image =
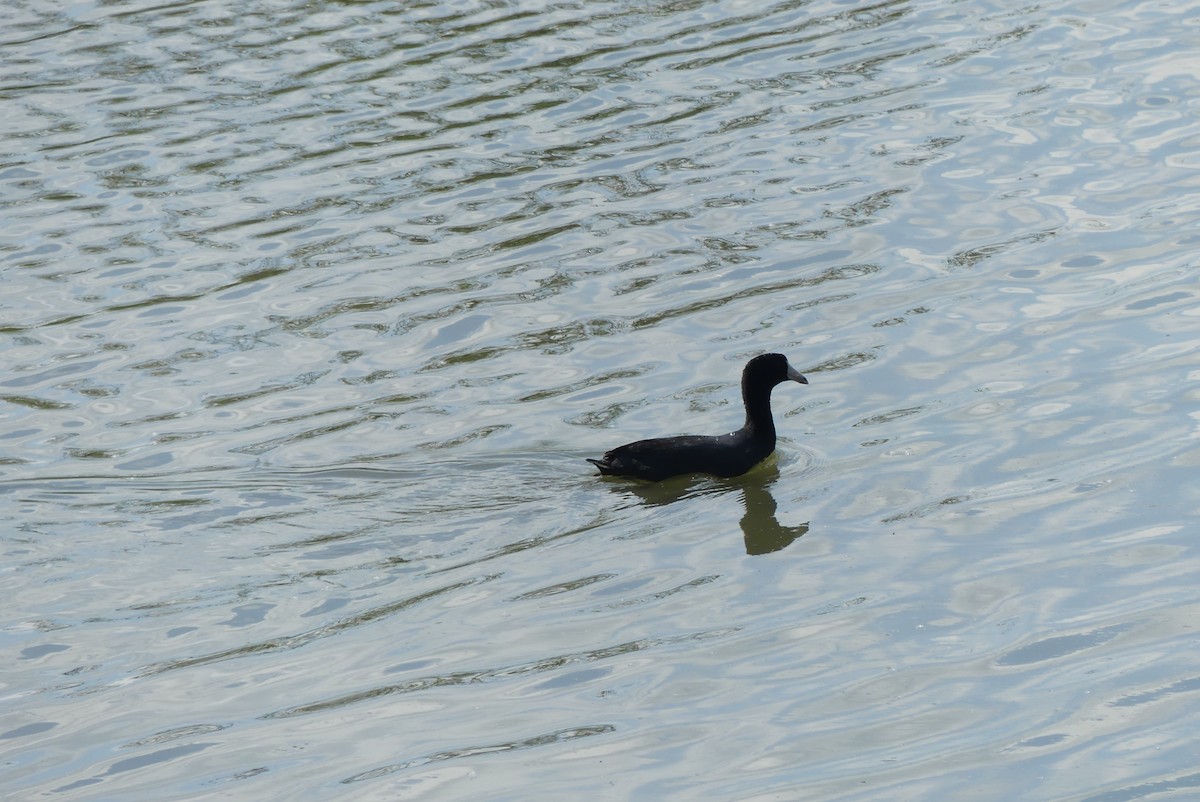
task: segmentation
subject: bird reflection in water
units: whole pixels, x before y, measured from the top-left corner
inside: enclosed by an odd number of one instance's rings
[[[794,541],[808,532],[810,526],[807,522],[794,526],[783,526],[776,517],[777,502],[765,485],[754,485],[746,484],[742,489],[745,512],[740,521],[747,555],[762,555],[783,549]]]
[[[654,483],[646,483],[624,480],[610,480],[613,490],[638,496],[647,506],[666,505],[692,497],[718,494],[725,495],[734,490],[740,490],[744,511],[739,523],[742,531],[747,554],[752,556],[766,554],[781,550],[809,532],[809,522],[791,526],[782,525],[776,516],[777,503],[769,488],[780,477],[778,466],[771,457],[766,462],[743,476],[725,480],[694,476]]]

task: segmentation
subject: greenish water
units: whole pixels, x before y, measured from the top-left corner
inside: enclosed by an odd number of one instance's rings
[[[1199,787],[1195,616],[1200,608],[1200,552],[1195,544],[1200,295],[1194,276],[1200,217],[1200,83],[1188,59],[1200,46],[1196,3],[782,2],[619,3],[209,4],[12,4],[0,42],[0,516],[0,571],[9,590],[0,623],[0,793],[15,799],[611,800],[1186,799]],[[812,381],[776,389],[777,455],[740,479],[683,478],[650,485],[599,479],[584,459],[641,436],[727,432],[741,421],[737,381],[744,360],[780,350]]]

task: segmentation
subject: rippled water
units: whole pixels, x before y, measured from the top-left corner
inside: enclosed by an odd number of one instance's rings
[[[0,624],[0,762],[6,799],[635,799],[639,800],[1182,799],[1198,795],[1196,643],[1200,294],[1193,276],[1200,237],[1200,3],[628,2],[591,3],[98,4],[12,3],[0,41],[0,365],[0,568],[9,591]],[[782,350],[813,382],[775,391],[781,446],[769,463],[734,481],[687,478],[651,485],[598,479],[582,459],[639,436],[728,430],[741,419],[736,378],[748,355]]]

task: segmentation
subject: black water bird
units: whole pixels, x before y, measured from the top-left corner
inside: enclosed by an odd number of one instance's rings
[[[746,415],[744,427],[732,433],[716,436],[691,435],[641,440],[612,449],[600,459],[588,459],[602,474],[658,481],[681,474],[702,473],[728,478],[745,473],[772,453],[776,443],[776,432],[770,405],[771,392],[776,385],[789,380],[808,385],[807,379],[789,364],[785,356],[774,352],[753,357],[743,369],[741,386]]]

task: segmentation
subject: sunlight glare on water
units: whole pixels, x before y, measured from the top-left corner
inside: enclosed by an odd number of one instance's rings
[[[11,4],[0,40],[0,336],[0,507],[7,604],[1,620],[0,749],[6,799],[616,800],[1183,799],[1197,794],[1195,624],[1200,553],[1195,543],[1200,294],[1194,278],[1200,216],[1199,6],[1194,3],[795,2],[511,3],[499,2],[314,4]],[[780,385],[772,398],[781,443],[766,463],[731,481],[690,475],[655,484],[598,478],[584,459],[643,436],[727,432],[741,423],[738,374],[751,355],[781,351],[812,383]]]

